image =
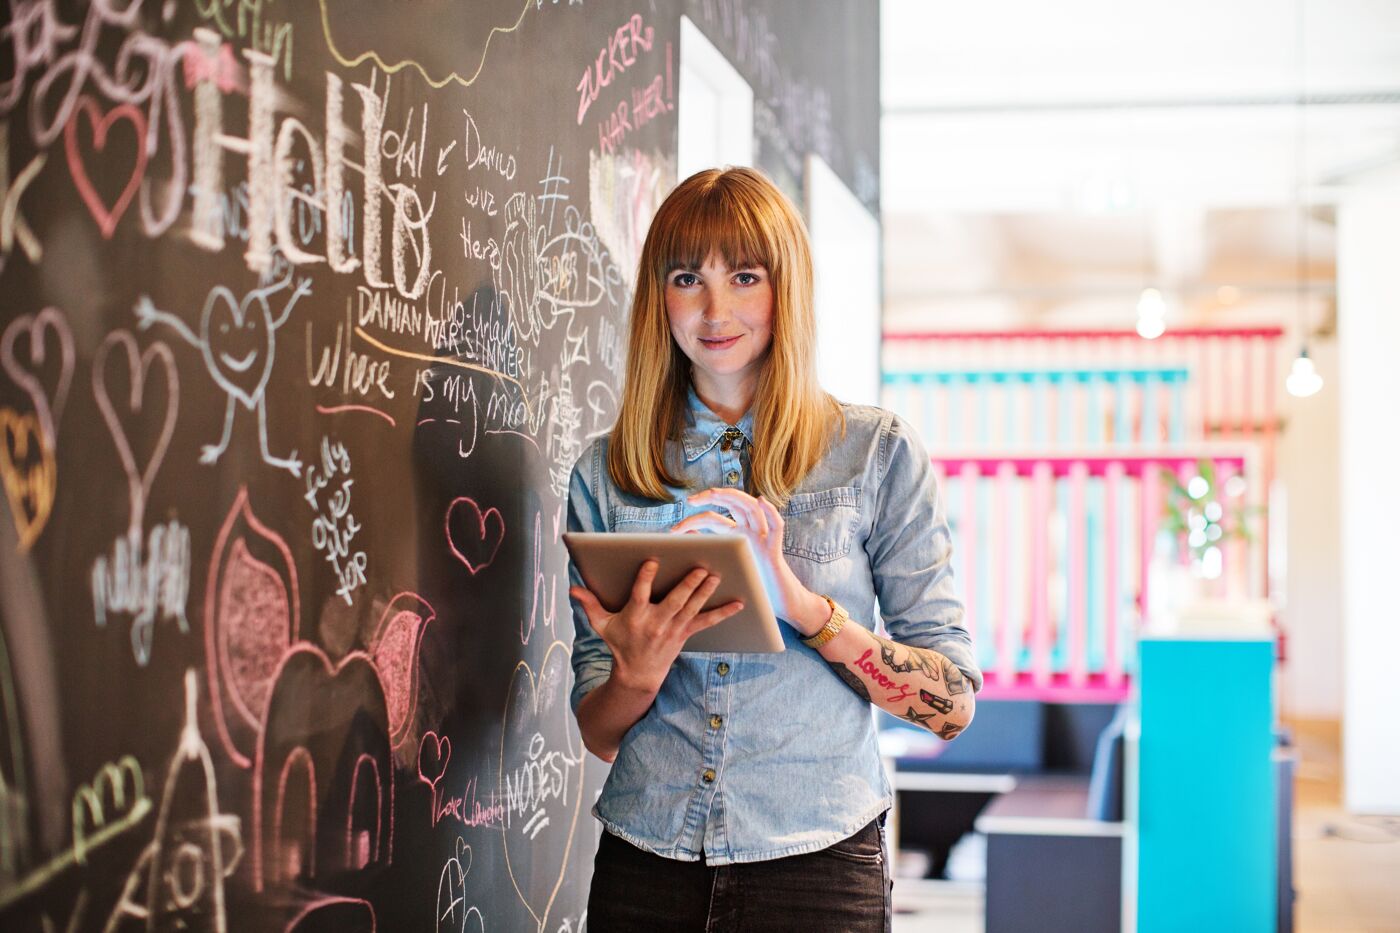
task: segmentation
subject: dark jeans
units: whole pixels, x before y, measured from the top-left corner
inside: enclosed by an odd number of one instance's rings
[[[820,851],[766,861],[718,866],[674,860],[648,853],[605,831],[600,840],[588,903],[588,927],[591,933],[672,931],[702,933],[756,933],[770,931],[813,933],[887,933],[890,928],[890,877],[882,843],[881,820],[876,820],[848,838]]]

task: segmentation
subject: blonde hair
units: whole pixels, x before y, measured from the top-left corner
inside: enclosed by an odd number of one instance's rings
[[[682,435],[691,364],[671,335],[664,297],[667,276],[676,268],[699,269],[713,252],[732,270],[758,265],[767,269],[773,292],[772,340],[760,374],[753,404],[755,441],[750,456],[751,488],[780,507],[824,454],[835,422],[845,426],[838,403],[820,387],[815,370],[815,325],[812,260],[806,227],[791,201],[761,173],[748,167],[702,170],[679,184],[660,206],[650,226],[641,255],[631,313],[627,362],[619,415],[610,435],[608,466],[612,479],[623,491],[653,499],[670,500],[668,488],[682,485],[666,458],[666,442]]]

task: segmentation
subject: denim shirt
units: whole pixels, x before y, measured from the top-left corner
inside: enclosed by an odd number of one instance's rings
[[[893,795],[878,752],[871,705],[846,685],[790,625],[782,623],[785,651],[775,654],[682,652],[647,713],[626,733],[593,814],[615,835],[660,856],[715,865],[759,861],[819,850],[849,836],[890,807]],[[979,690],[981,681],[950,569],[951,540],[930,459],[908,423],[880,408],[842,404],[846,428],[784,506],[784,550],[789,565],[803,585],[840,603],[856,623],[872,629],[877,603],[889,637],[900,643],[934,649],[949,658]],[[688,487],[671,489],[673,503],[625,494],[614,485],[606,467],[606,437],[595,440],[575,465],[570,482],[567,525],[570,531],[661,532],[703,507],[690,505],[686,495],[714,486],[745,487],[748,458],[742,447],[755,442],[751,412],[738,421],[739,440],[691,391],[684,437],[670,451]],[[575,602],[572,707],[609,677],[612,655]],[[576,568],[570,564],[571,584],[583,585]]]

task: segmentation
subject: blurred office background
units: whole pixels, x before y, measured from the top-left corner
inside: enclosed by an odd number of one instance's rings
[[[919,425],[944,474],[948,510],[962,554],[958,563],[992,698],[1025,705],[1039,720],[992,724],[1012,736],[1029,727],[1054,758],[1059,719],[1075,730],[1079,709],[1132,702],[1141,635],[1267,638],[1270,649],[1279,869],[1278,928],[1326,930],[1400,930],[1400,734],[1393,722],[1400,617],[1385,581],[1397,556],[1394,417],[1400,332],[1400,3],[1237,0],[1227,3],[1004,2],[981,4],[886,0],[881,4],[883,322],[881,400]],[[937,869],[937,883],[900,879],[898,929],[999,929],[986,880],[988,835],[973,827],[948,855],[909,843],[924,810],[964,807],[994,829],[1007,806],[996,772],[1092,772],[1094,761],[1000,762],[989,756],[901,775],[906,877]],[[1224,715],[1209,696],[1181,697],[1179,727],[1207,738]],[[1179,813],[1184,824],[1211,818],[1206,806]],[[1053,809],[1065,799],[1050,791],[1028,805]],[[1126,872],[1118,903],[1140,892]],[[1126,909],[1122,927],[1153,922]],[[1180,897],[1191,898],[1195,880],[1180,878]]]

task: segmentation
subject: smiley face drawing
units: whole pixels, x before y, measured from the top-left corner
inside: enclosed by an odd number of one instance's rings
[[[276,331],[286,322],[298,300],[311,292],[310,279],[301,280],[276,318],[267,299],[290,285],[290,274],[281,282],[249,291],[240,301],[228,287],[216,285],[205,299],[197,336],[178,316],[156,309],[147,295],[141,297],[135,311],[141,330],[159,322],[173,328],[184,340],[201,351],[206,367],[215,383],[228,395],[222,435],[217,444],[205,444],[201,450],[200,463],[215,464],[229,445],[237,406],[257,411],[262,458],[268,465],[288,470],[300,478],[302,465],[294,449],[287,457],[274,457],[268,449],[265,391],[275,356]]]

